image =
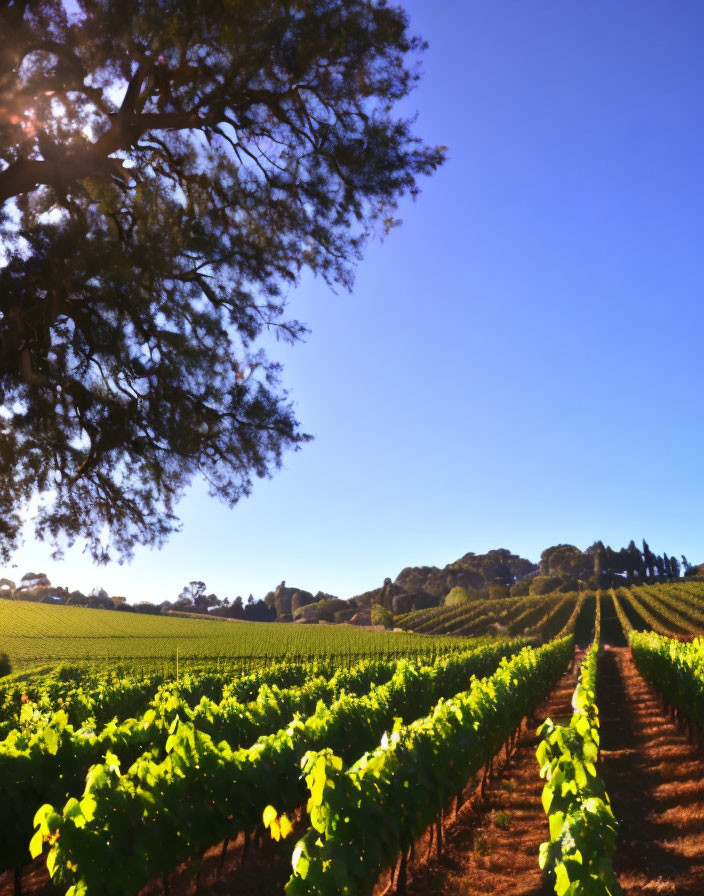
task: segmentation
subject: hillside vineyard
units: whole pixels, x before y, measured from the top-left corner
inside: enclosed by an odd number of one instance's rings
[[[104,614],[99,611],[0,601],[3,644],[18,672],[0,679],[1,894],[65,892],[71,896],[122,896],[198,892],[249,892],[311,896],[450,892],[461,881],[483,881],[484,892],[499,893],[524,851],[528,872],[521,871],[521,893],[541,893],[546,885],[559,895],[618,894],[653,879],[704,883],[704,857],[689,843],[686,862],[672,859],[677,829],[668,841],[669,867],[634,866],[628,846],[638,819],[613,760],[621,737],[647,748],[648,731],[639,729],[630,688],[650,688],[654,713],[688,759],[694,778],[704,766],[700,745],[704,720],[704,582],[690,582],[476,601],[397,615],[395,632],[360,631],[346,626],[298,626]],[[516,779],[532,796],[510,802]],[[655,791],[664,784],[643,776],[641,787]],[[513,835],[515,856],[501,845]]]

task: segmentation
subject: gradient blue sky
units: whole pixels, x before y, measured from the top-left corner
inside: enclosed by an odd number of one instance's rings
[[[262,595],[281,581],[346,597],[378,585],[407,565],[448,563],[466,552],[505,547],[535,560],[548,545],[567,541],[583,548],[599,537],[615,547],[646,536],[653,549],[704,561],[702,506],[704,275],[704,6],[699,0],[481,0],[406,0],[414,30],[429,41],[422,83],[412,98],[420,134],[449,147],[450,161],[401,212],[404,224],[383,243],[370,244],[351,296],[307,279],[290,298],[290,312],[313,330],[306,344],[277,350],[304,429],[316,436],[272,480],[257,482],[252,497],[230,512],[196,485],[180,506],[183,528],[162,551],[140,550],[131,566],[95,567],[78,549],[52,564],[48,547],[27,543],[5,574],[17,578],[29,569],[48,572],[53,582],[87,590],[97,585],[135,601],[174,599],[186,582],[198,577],[220,596]]]

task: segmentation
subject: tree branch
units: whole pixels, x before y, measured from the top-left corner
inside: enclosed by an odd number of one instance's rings
[[[34,159],[21,159],[0,172],[0,205],[13,197],[32,191],[39,185],[51,186],[63,192],[69,184],[91,177],[104,177],[114,173],[116,166],[122,167],[118,159],[109,158],[114,152],[131,148],[145,132],[152,130],[176,130],[202,128],[203,122],[197,114],[185,111],[172,113],[147,113],[127,116],[120,113],[114,116],[112,127],[94,143],[78,150],[67,150],[62,159],[59,155],[51,162]]]

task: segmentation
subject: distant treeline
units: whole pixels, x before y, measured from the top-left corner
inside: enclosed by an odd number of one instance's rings
[[[7,578],[0,579],[0,597],[14,599],[156,615],[183,612],[250,621],[372,623],[373,609],[381,607],[391,614],[440,605],[457,589],[475,599],[575,591],[591,588],[629,585],[671,580],[684,576],[704,577],[704,564],[695,567],[684,555],[655,554],[644,539],[640,549],[632,539],[627,547],[615,550],[598,540],[585,550],[569,544],[555,545],[544,550],[537,565],[502,548],[478,555],[471,552],[443,568],[423,566],[405,568],[393,582],[387,578],[382,586],[346,600],[319,591],[315,594],[282,582],[262,599],[236,597],[232,599],[208,592],[204,581],[194,580],[187,584],[174,601],[129,603],[125,596],[112,596],[102,587],[95,588],[87,595],[80,591],[52,585],[45,573],[25,573],[18,584]]]
[[[188,612],[211,616],[216,615],[252,621],[272,621],[277,616],[263,600],[255,600],[251,594],[245,603],[240,596],[231,602],[229,598],[222,600],[214,594],[207,594],[204,582],[195,581],[188,584],[174,601],[129,603],[125,595],[110,596],[104,588],[96,587],[88,594],[52,584],[47,574],[29,572],[22,576],[18,584],[7,578],[0,578],[0,597],[7,599],[109,610],[155,615],[164,615],[174,612]]]
[[[540,564],[540,576],[568,578],[578,581],[586,581],[594,587],[608,587],[616,583],[622,585],[638,583],[664,581],[695,573],[697,569],[681,554],[681,563],[675,555],[655,554],[650,548],[647,541],[643,540],[641,550],[632,539],[627,547],[615,550],[598,540],[583,552],[571,545],[557,545],[542,552]]]

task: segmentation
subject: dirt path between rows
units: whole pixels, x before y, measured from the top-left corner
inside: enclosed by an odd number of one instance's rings
[[[704,892],[704,753],[690,745],[686,737],[664,713],[660,701],[639,674],[630,656],[630,649],[606,649],[600,655],[597,687],[601,721],[601,771],[620,829],[614,865],[619,882],[628,894],[675,894],[679,896],[702,896]]]
[[[535,722],[522,732],[515,750],[487,790],[485,799],[477,799],[462,809],[445,833],[445,849],[442,858],[414,871],[408,887],[408,896],[477,896],[537,896],[544,893],[542,873],[538,864],[539,845],[548,838],[548,821],[541,804],[542,784],[535,754],[537,746],[536,728],[548,717],[561,722],[572,715],[571,699],[576,685],[578,661],[572,671],[565,674],[546,702],[535,711]]]

